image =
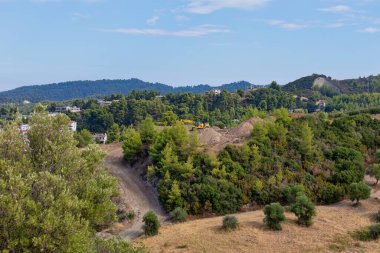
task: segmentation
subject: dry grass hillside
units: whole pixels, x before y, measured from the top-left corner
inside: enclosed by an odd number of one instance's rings
[[[196,220],[181,224],[163,226],[158,236],[140,239],[151,252],[256,252],[361,252],[380,252],[380,241],[370,242],[360,242],[353,240],[349,233],[357,229],[368,225],[374,222],[374,215],[380,208],[380,202],[377,198],[373,198],[364,202],[358,207],[353,207],[350,201],[344,201],[338,204],[330,206],[319,206],[317,210],[318,214],[312,227],[306,228],[296,224],[296,217],[290,213],[286,214],[287,220],[283,225],[283,230],[278,232],[268,230],[263,223],[264,216],[262,211],[258,211],[236,214],[241,228],[233,232],[227,233],[220,230],[222,217],[211,218]]]

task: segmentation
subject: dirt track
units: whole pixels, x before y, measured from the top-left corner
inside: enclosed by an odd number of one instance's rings
[[[109,237],[113,235],[119,235],[122,239],[131,240],[136,238],[143,234],[143,225],[142,218],[144,214],[150,210],[152,210],[158,215],[161,222],[165,221],[167,217],[157,198],[157,195],[153,188],[143,181],[137,170],[136,170],[124,162],[123,157],[122,149],[120,144],[105,145],[103,148],[107,153],[105,160],[105,165],[111,175],[115,176],[118,180],[120,196],[122,205],[126,205],[135,212],[136,216],[132,222],[119,223],[106,230],[101,233],[101,237]]]

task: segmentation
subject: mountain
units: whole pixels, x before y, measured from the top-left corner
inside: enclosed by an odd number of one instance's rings
[[[137,79],[130,79],[126,80],[108,80],[86,81],[75,81],[42,85],[25,86],[8,91],[0,92],[0,103],[13,102],[19,102],[25,100],[33,102],[37,102],[45,100],[61,101],[74,99],[77,98],[96,97],[97,96],[101,97],[117,93],[127,94],[133,90],[156,90],[162,94],[181,92],[203,93],[214,88],[230,91],[235,91],[239,89],[245,89],[252,86],[252,84],[244,81],[227,84],[222,85],[218,87],[212,87],[208,85],[187,86],[181,87],[173,87],[165,84],[144,82],[144,81]]]
[[[380,75],[374,76],[365,77],[361,77],[354,79],[336,80],[321,74],[314,74],[309,76],[303,77],[287,84],[282,87],[283,90],[301,96],[310,96],[314,91],[319,90],[323,94],[331,96],[338,94],[350,94],[370,92],[380,92]]]

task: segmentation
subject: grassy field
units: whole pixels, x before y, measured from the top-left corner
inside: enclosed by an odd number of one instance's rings
[[[222,217],[211,218],[196,220],[181,224],[163,226],[158,236],[147,238],[142,238],[137,242],[144,243],[151,252],[303,252],[380,252],[380,241],[370,242],[361,242],[353,240],[350,234],[354,230],[368,225],[374,222],[374,215],[380,208],[380,201],[375,198],[371,198],[357,207],[353,207],[351,202],[346,201],[330,206],[319,206],[317,210],[318,214],[312,227],[306,228],[296,224],[296,217],[291,213],[286,213],[287,221],[283,223],[283,230],[277,232],[268,230],[263,223],[264,216],[262,211],[258,211],[236,214],[240,224],[240,228],[233,232],[227,233],[220,230]]]

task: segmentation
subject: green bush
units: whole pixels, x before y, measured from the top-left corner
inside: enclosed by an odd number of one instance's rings
[[[280,222],[281,222],[285,220],[284,209],[279,203],[273,203],[265,206],[264,211],[265,216],[264,221],[264,222],[270,229],[277,230],[282,230],[282,228]]]
[[[380,224],[375,224],[364,228],[356,230],[353,235],[354,238],[361,241],[367,241],[376,240],[379,238],[380,234]]]
[[[313,218],[316,214],[315,206],[313,202],[303,194],[299,194],[296,199],[294,204],[290,207],[290,209],[298,218],[298,223],[302,225],[308,226],[312,225],[312,220]]]
[[[143,220],[144,224],[145,222],[144,229],[145,235],[152,236],[157,235],[160,227],[160,223],[156,214],[152,211],[149,211],[144,215]]]
[[[379,238],[380,234],[380,224],[375,224],[370,226],[369,227],[369,233],[372,239],[373,240],[377,240]]]
[[[174,209],[170,214],[171,217],[174,221],[179,222],[183,222],[187,220],[188,215],[186,210],[180,207],[178,207]]]
[[[349,186],[348,193],[349,196],[351,201],[356,201],[356,204],[358,204],[360,200],[368,199],[370,197],[371,189],[367,184],[363,182],[358,182],[360,183],[353,183]]]
[[[303,185],[298,184],[296,185],[290,185],[286,186],[283,190],[283,194],[285,199],[288,204],[292,204],[295,202],[298,195],[300,193],[304,194],[305,193],[305,189]]]
[[[376,215],[376,222],[380,222],[380,210]]]
[[[229,231],[237,229],[239,226],[238,219],[234,216],[225,216],[223,219],[223,223],[222,227],[225,231]]]

